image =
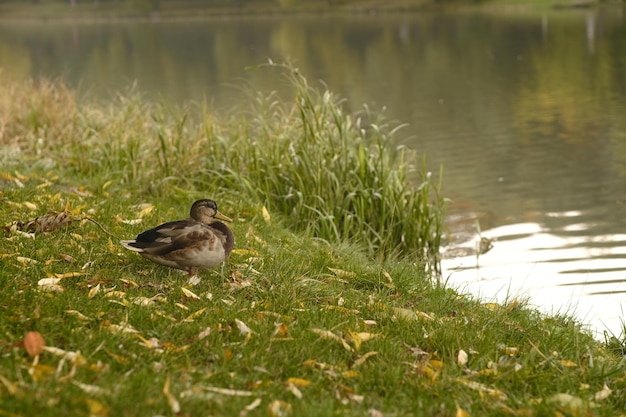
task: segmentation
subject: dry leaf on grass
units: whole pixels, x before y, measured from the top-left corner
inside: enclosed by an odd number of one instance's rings
[[[271,417],[285,417],[289,416],[292,412],[292,407],[289,403],[279,400],[274,400],[268,406],[268,412]]]
[[[335,341],[341,344],[347,351],[352,352],[353,348],[349,345],[345,339],[328,330],[313,328],[312,331],[320,336],[322,339]]]
[[[170,378],[169,374],[166,378],[166,381],[162,391],[166,398],[172,412],[175,415],[181,412],[180,404],[174,395],[170,391]]]
[[[42,336],[39,332],[35,331],[29,331],[25,336],[23,342],[25,348],[29,356],[37,356],[44,352],[45,342]]]

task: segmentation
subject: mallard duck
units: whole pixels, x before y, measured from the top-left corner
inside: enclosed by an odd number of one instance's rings
[[[187,271],[190,277],[200,269],[205,269],[213,267],[225,261],[229,256],[234,244],[234,236],[231,230],[223,223],[215,219],[233,222],[230,218],[219,212],[215,201],[208,199],[202,199],[194,202],[191,208],[189,218],[165,223],[152,229],[142,232],[133,240],[122,240],[121,244],[128,249],[137,252],[142,256],[159,264],[170,267]]]

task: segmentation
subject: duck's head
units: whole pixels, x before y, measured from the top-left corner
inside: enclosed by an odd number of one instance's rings
[[[218,211],[217,205],[215,201],[208,199],[200,199],[202,200],[195,201],[192,206],[190,212],[190,217],[197,221],[207,224],[211,223],[216,219],[225,221],[232,222],[232,219],[224,215]]]

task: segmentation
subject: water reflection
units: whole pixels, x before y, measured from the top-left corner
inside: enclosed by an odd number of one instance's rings
[[[520,223],[497,227],[481,232],[480,236],[490,239],[494,242],[492,249],[481,255],[475,255],[479,238],[477,234],[449,248],[449,252],[443,262],[444,276],[449,284],[498,303],[517,298],[529,299],[531,304],[548,313],[560,313],[575,314],[582,322],[589,323],[588,328],[600,338],[605,330],[616,335],[622,334],[624,312],[620,304],[626,300],[626,234],[595,235],[595,225],[586,222],[587,215],[582,212],[547,213],[548,218],[560,219],[563,227],[556,228],[536,223]]]

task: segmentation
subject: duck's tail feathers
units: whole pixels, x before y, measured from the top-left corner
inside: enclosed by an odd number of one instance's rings
[[[144,249],[139,247],[133,246],[137,243],[136,242],[135,240],[121,240],[120,243],[126,248],[132,251],[139,252],[144,252]]]

